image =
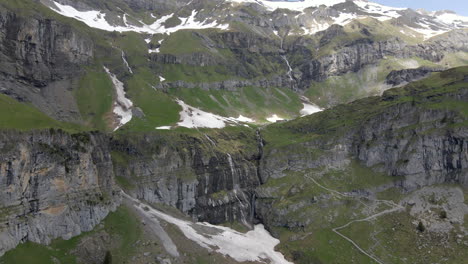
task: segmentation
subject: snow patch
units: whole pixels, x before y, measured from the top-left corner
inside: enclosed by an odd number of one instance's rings
[[[288,9],[293,11],[297,11],[301,12],[305,9],[311,7],[317,7],[321,5],[330,6],[345,2],[347,0],[307,0],[291,2],[285,1],[279,1],[257,0],[227,0],[231,2],[242,3],[256,3],[261,5],[267,8],[268,10],[273,11],[277,9]]]
[[[157,130],[170,130],[171,128],[171,126],[159,126],[161,127],[156,127]]]
[[[214,251],[234,259],[239,262],[265,262],[265,260],[272,264],[293,264],[286,260],[282,254],[274,249],[281,241],[271,236],[265,229],[263,225],[256,225],[253,230],[246,233],[241,233],[227,227],[217,226],[206,223],[195,223],[173,217],[157,210],[148,205],[144,204],[138,200],[124,194],[124,196],[134,202],[134,206],[139,209],[144,209],[139,211],[143,213],[149,218],[155,217],[174,225],[178,227],[185,237],[201,246],[209,251]]]
[[[164,77],[160,76],[159,77],[160,82],[164,82],[166,79]]]
[[[319,112],[323,111],[324,110],[315,105],[304,103],[303,104],[303,108],[300,112],[301,116],[305,116],[313,114]]]
[[[390,7],[366,1],[354,1],[354,3],[366,12],[369,13],[373,14],[377,14],[381,16],[379,16],[373,17],[381,21],[385,21],[393,18],[397,18],[401,16],[398,11],[406,10],[408,8],[398,8]]]
[[[151,53],[159,53],[160,51],[160,47],[153,49],[149,49],[148,52]],[[161,40],[158,41],[159,46],[161,45],[164,40],[163,39]]]
[[[206,20],[202,21],[197,21],[195,17],[199,13],[194,9],[189,17],[178,17],[183,22],[179,25],[174,27],[166,28],[164,24],[168,19],[174,16],[174,14],[163,16],[150,25],[148,25],[139,20],[140,26],[131,25],[127,23],[127,14],[124,14],[123,19],[124,26],[112,25],[105,19],[106,14],[100,11],[90,10],[92,11],[80,11],[71,6],[63,5],[54,1],[55,6],[50,7],[52,10],[64,16],[74,18],[85,23],[90,27],[108,31],[116,31],[121,32],[132,31],[141,33],[156,34],[170,34],[183,29],[196,29],[217,28],[223,30],[227,30],[230,26],[227,24],[219,24],[215,21],[208,23]],[[154,17],[154,15],[150,14]]]
[[[187,104],[181,100],[177,99],[176,102],[182,107],[182,111],[180,113],[180,122],[177,123],[178,126],[190,128],[224,128],[227,124],[232,126],[236,125],[240,125],[240,122],[247,123],[254,123],[255,120],[241,115],[237,118],[231,117],[223,117],[212,113],[206,112],[200,109],[191,106]]]
[[[230,118],[236,120],[240,122],[251,123],[255,123],[255,120],[244,116],[243,115],[239,115],[239,117],[237,118]]]
[[[437,15],[434,16],[438,22],[440,22],[449,25],[462,28],[463,27],[467,27],[468,25],[468,17],[461,16],[457,14],[453,13],[444,12],[444,13]]]
[[[181,121],[177,124],[180,126],[190,128],[204,127],[207,128],[225,128],[227,119],[223,117],[210,113],[204,111],[186,104],[181,100],[177,100],[177,103],[182,107],[182,111],[180,113]]]
[[[274,123],[275,123],[275,122],[284,120],[284,119],[280,117],[276,114],[273,114],[273,115],[265,119],[269,122]]]
[[[421,26],[419,28],[411,27],[407,27],[412,30],[423,35],[424,40],[430,39],[431,38],[435,36],[443,34],[451,30],[452,29],[442,29],[438,28],[437,30],[434,29],[429,25],[422,23],[415,23],[419,26]]]
[[[118,129],[127,123],[132,119],[132,109],[133,105],[132,101],[126,98],[126,94],[124,88],[124,84],[118,80],[116,76],[110,72],[108,68],[104,67],[104,69],[112,80],[117,95],[117,99],[115,103],[114,102],[114,107],[113,112],[117,115],[119,119],[119,123],[114,131]]]

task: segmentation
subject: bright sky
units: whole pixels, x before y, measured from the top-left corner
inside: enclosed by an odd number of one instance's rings
[[[452,10],[456,12],[461,15],[468,16],[468,0],[374,0],[372,1],[389,6],[396,7],[407,7],[415,9],[423,8],[429,11],[442,10]]]

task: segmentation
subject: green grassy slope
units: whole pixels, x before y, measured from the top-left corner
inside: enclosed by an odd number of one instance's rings
[[[59,128],[70,131],[78,131],[84,129],[77,124],[66,123],[57,121],[49,117],[30,104],[19,102],[5,95],[0,94],[0,127],[2,128],[24,130],[38,129]]]

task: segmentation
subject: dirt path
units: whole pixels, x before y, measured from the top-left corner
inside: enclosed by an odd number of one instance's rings
[[[402,210],[404,209],[404,207],[391,201],[387,200],[371,200],[374,202],[383,203],[393,208],[391,208],[365,218],[351,221],[344,225],[339,227],[333,228],[332,231],[341,237],[349,242],[357,249],[363,254],[367,256],[376,262],[380,264],[386,264],[380,260],[376,257],[362,249],[357,243],[350,238],[346,236],[338,231],[347,227],[354,223],[358,222],[362,222],[369,221],[384,215]],[[326,187],[317,182],[316,180],[306,174],[305,177],[321,188],[331,193],[341,197],[352,198],[357,198],[354,196],[348,195],[332,189]],[[361,201],[359,202],[367,207],[368,206]]]

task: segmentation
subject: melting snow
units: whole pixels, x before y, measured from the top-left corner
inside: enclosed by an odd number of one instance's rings
[[[120,32],[131,31],[142,33],[157,34],[170,34],[183,29],[197,29],[216,28],[224,30],[228,29],[230,25],[224,24],[219,24],[215,21],[209,23],[205,21],[196,21],[195,17],[199,13],[195,10],[193,10],[190,16],[185,18],[183,16],[178,18],[183,22],[179,25],[174,27],[166,28],[164,24],[168,19],[174,16],[174,13],[160,18],[150,25],[145,24],[140,20],[141,26],[128,25],[127,20],[127,14],[124,15],[123,20],[125,26],[120,26],[112,25],[105,19],[106,14],[100,11],[80,11],[71,6],[63,5],[54,1],[55,7],[51,7],[52,10],[64,16],[74,18],[83,22],[91,27],[107,31],[116,31]]]
[[[180,113],[181,121],[177,124],[180,126],[190,128],[204,127],[209,128],[223,128],[227,125],[224,123],[228,120],[226,118],[210,113],[206,112],[194,107],[190,106],[186,104],[181,100],[177,100],[177,103],[182,107],[182,111]]]
[[[117,77],[113,74],[105,66],[104,68],[105,70],[110,77],[114,85],[115,91],[116,89],[117,99],[114,104],[114,108],[113,112],[119,117],[119,125],[115,129],[115,131],[127,123],[132,119],[132,110],[133,104],[126,96],[123,83],[117,79]]]
[[[347,0],[306,0],[293,2],[281,1],[254,0],[228,0],[232,2],[243,3],[257,3],[264,6],[268,9],[272,11],[278,9],[287,9],[300,12],[309,7],[317,7],[321,5],[330,6],[345,2]]]
[[[274,123],[275,123],[275,122],[284,120],[284,119],[280,117],[276,114],[273,115],[265,119],[269,122]]]
[[[180,113],[180,121],[176,124],[183,127],[192,128],[196,128],[200,127],[209,128],[225,128],[226,124],[233,125],[239,125],[239,122],[255,122],[254,120],[247,117],[241,115],[237,118],[229,117],[223,117],[212,113],[206,112],[197,108],[193,107],[178,99],[177,102],[182,108],[182,110]]]
[[[149,49],[149,53],[159,53],[160,51],[160,47],[153,49]],[[163,40],[159,40],[158,43],[160,46],[164,40],[162,39]]]
[[[375,18],[381,21],[385,21],[393,18],[397,18],[401,16],[398,11],[401,11],[407,9],[405,8],[398,8],[390,7],[366,1],[355,1],[353,2],[357,5],[362,9],[369,13],[382,15]]]
[[[196,243],[200,246],[210,251],[214,251],[224,255],[229,256],[239,262],[260,262],[265,263],[266,259],[272,264],[293,264],[287,261],[281,253],[274,250],[275,246],[279,244],[279,240],[271,236],[265,229],[263,225],[256,225],[253,230],[246,233],[241,233],[226,227],[212,225],[208,223],[195,223],[173,217],[157,210],[125,194],[124,196],[133,201],[136,208],[150,218],[157,218],[177,226],[186,237]]]
[[[447,32],[451,30],[449,29],[441,29],[435,30],[429,25],[422,23],[415,23],[420,26],[420,28],[408,27],[410,29],[419,33],[423,35],[424,40],[426,40],[433,37]]]
[[[324,110],[315,105],[304,103],[303,102],[304,107],[300,112],[301,116],[305,116],[313,114],[319,112],[323,111]]]
[[[468,17],[461,16],[454,13],[449,13],[448,12],[438,15],[435,16],[437,21],[439,21],[439,22],[458,27],[464,27],[468,26]]]
[[[251,123],[255,123],[255,120],[252,119],[241,115],[240,114],[238,118],[232,118],[230,119],[234,119],[240,122]]]
[[[161,127],[156,127],[157,130],[170,130],[171,128],[171,126],[159,126]]]

